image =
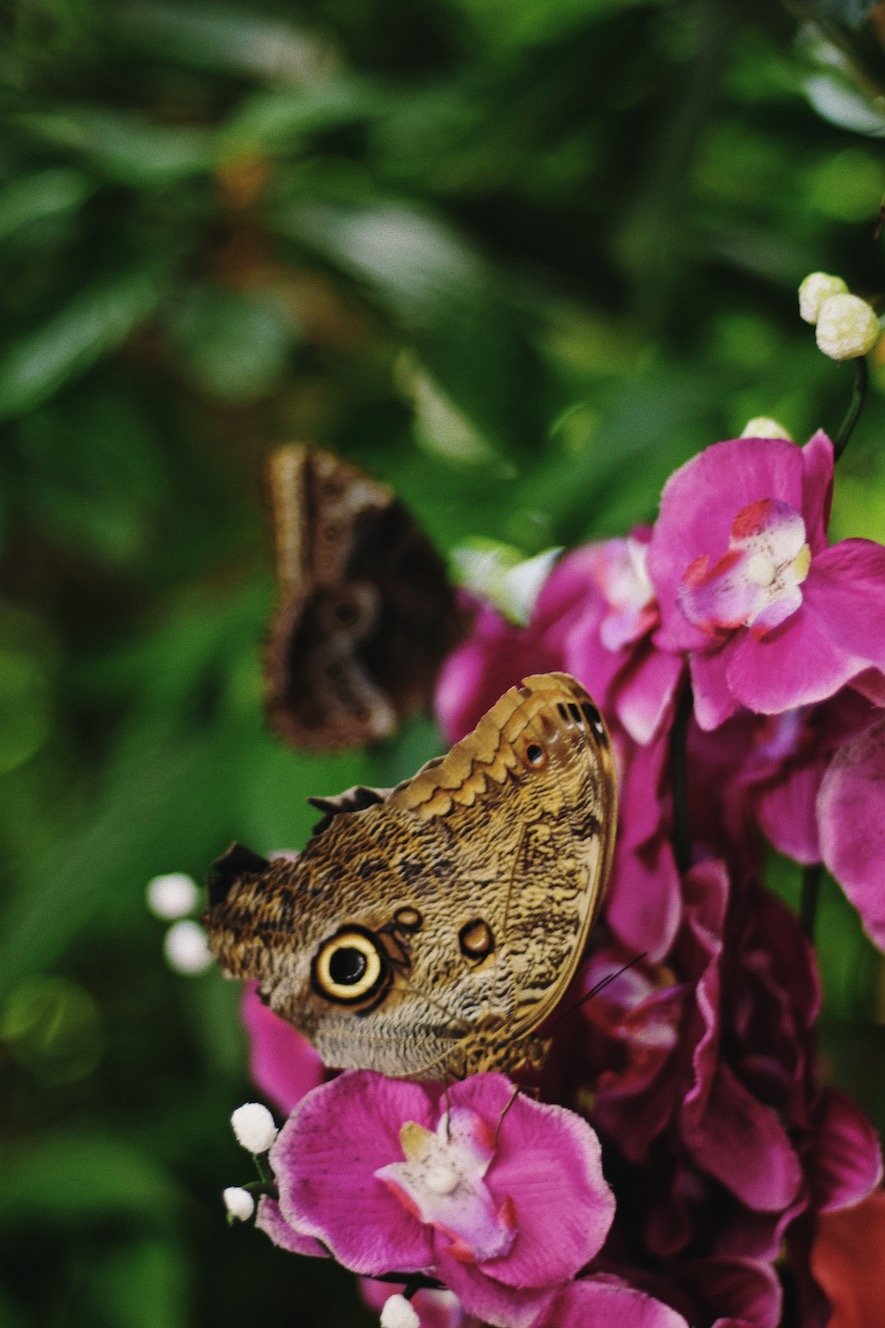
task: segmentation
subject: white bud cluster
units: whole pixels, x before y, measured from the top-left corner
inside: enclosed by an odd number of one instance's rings
[[[238,1143],[248,1151],[255,1155],[260,1155],[268,1151],[276,1138],[277,1130],[272,1114],[264,1104],[250,1102],[240,1106],[231,1114],[231,1124]]]
[[[255,1204],[252,1196],[245,1188],[233,1186],[225,1188],[222,1197],[229,1217],[238,1221],[246,1221],[254,1214]]]
[[[169,921],[183,918],[194,910],[198,902],[199,894],[197,884],[189,875],[179,872],[156,875],[148,884],[146,893],[149,910],[158,918]]]
[[[843,278],[822,272],[814,272],[805,277],[799,288],[799,299],[800,315],[803,320],[812,325],[816,324],[824,301],[833,296],[847,293],[848,288]]]
[[[380,1322],[381,1328],[420,1328],[420,1319],[412,1304],[402,1294],[396,1294],[388,1298],[381,1311]]]
[[[801,284],[799,290],[800,315],[806,322],[816,325],[816,338],[819,349],[830,358],[840,361],[859,358],[870,352],[878,342],[881,332],[878,318],[868,302],[849,292],[844,280],[830,274],[816,272],[808,275]]]
[[[195,976],[205,971],[213,962],[204,931],[200,924],[191,919],[183,919],[173,923],[168,930],[164,939],[164,955],[169,966],[177,973],[188,976]]]

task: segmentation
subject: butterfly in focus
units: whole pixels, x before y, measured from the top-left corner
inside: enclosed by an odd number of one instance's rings
[[[563,995],[580,961],[591,926],[601,906],[614,846],[617,795],[614,765],[607,729],[582,684],[563,672],[533,675],[505,693],[465,738],[392,790],[355,788],[337,798],[311,800],[325,814],[299,857],[269,860],[235,844],[210,872],[207,925],[210,947],[229,976],[258,980],[260,993],[273,1010],[308,1037],[330,1067],[372,1069],[393,1077],[437,1079],[540,1063],[545,1045],[536,1033]]]
[[[360,746],[390,736],[405,718],[429,702],[441,661],[462,636],[466,625],[442,558],[390,488],[331,452],[302,445],[288,445],[273,452],[269,464],[269,488],[275,537],[278,601],[265,648],[266,708],[273,727],[289,742],[301,748],[328,750]]]

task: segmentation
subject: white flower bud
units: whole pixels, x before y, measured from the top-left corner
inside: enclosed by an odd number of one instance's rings
[[[262,1154],[268,1151],[276,1138],[277,1130],[272,1114],[264,1104],[250,1102],[239,1107],[231,1114],[231,1123],[236,1138],[239,1144],[253,1154]]]
[[[745,425],[740,437],[771,438],[778,438],[793,441],[792,437],[786,429],[775,419],[768,417],[754,417]]]
[[[813,272],[804,279],[799,288],[799,299],[800,315],[803,320],[812,325],[817,323],[823,301],[831,296],[847,293],[848,287],[842,278],[821,272]]]
[[[254,1199],[248,1191],[240,1187],[226,1187],[223,1192],[223,1199],[228,1215],[238,1221],[247,1221],[252,1215],[255,1209]]]
[[[184,917],[194,909],[199,897],[198,887],[193,879],[184,873],[176,872],[156,876],[147,885],[147,901],[150,911],[156,916],[165,920],[172,920]]]
[[[816,338],[819,349],[826,355],[836,360],[846,360],[863,356],[873,349],[879,339],[880,327],[876,314],[868,303],[855,295],[839,294],[826,299],[821,307],[816,330]]]
[[[203,928],[194,920],[185,919],[175,922],[167,931],[164,941],[164,954],[167,962],[172,969],[180,974],[189,976],[201,974],[212,964],[213,960]]]
[[[402,1294],[393,1294],[385,1303],[381,1311],[380,1322],[381,1328],[420,1328],[420,1319],[412,1304]]]

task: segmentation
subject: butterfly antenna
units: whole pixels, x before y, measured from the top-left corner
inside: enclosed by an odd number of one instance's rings
[[[603,990],[625,972],[640,962],[648,955],[647,951],[638,955],[616,970],[610,973],[595,984],[589,991],[585,993],[573,1004],[559,1015],[549,1030],[550,1034],[566,1018],[586,1002]]]
[[[501,1129],[505,1118],[519,1094],[520,1090],[519,1086],[514,1086],[513,1091],[508,1101],[502,1110],[498,1119],[495,1129],[493,1147],[497,1149]]]

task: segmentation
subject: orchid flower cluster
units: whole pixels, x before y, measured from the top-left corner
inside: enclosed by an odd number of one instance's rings
[[[443,666],[435,706],[448,739],[463,736],[504,690],[531,672],[566,669],[586,685],[607,717],[620,769],[621,821],[607,904],[569,997],[578,1008],[554,1032],[552,1052],[531,1097],[494,1072],[446,1087],[411,1084],[356,1070],[330,1079],[309,1045],[248,992],[244,1009],[255,1081],[289,1118],[261,1134],[275,1188],[258,1199],[256,1223],[279,1247],[303,1255],[334,1258],[360,1276],[385,1328],[583,1328],[615,1322],[627,1328],[774,1328],[787,1321],[823,1328],[831,1315],[817,1251],[822,1216],[870,1202],[882,1223],[880,1148],[873,1128],[855,1104],[819,1079],[813,1042],[821,995],[812,943],[795,916],[762,883],[768,844],[814,873],[822,863],[840,883],[873,942],[885,950],[882,789],[885,771],[885,547],[863,539],[828,542],[835,446],[822,431],[800,448],[771,424],[713,445],[669,478],[654,526],[574,549],[549,571],[526,626],[510,623],[491,604],[472,597],[473,630]],[[846,347],[844,288],[803,287],[803,313]],[[250,1217],[254,1200],[243,1190],[226,1192],[234,1216]],[[871,348],[867,326],[853,353]]]

